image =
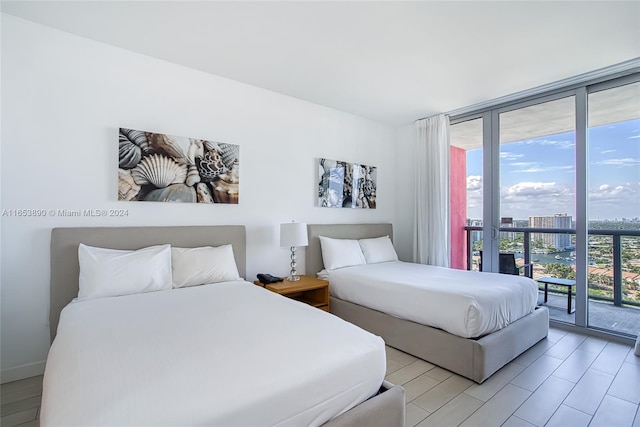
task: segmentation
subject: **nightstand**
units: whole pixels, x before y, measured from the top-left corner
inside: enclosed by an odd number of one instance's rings
[[[321,309],[325,311],[329,311],[329,282],[324,280],[319,279],[308,276],[301,275],[299,281],[292,282],[285,279],[284,281],[270,284],[263,286],[268,290]],[[254,284],[263,287],[262,283],[256,280]]]

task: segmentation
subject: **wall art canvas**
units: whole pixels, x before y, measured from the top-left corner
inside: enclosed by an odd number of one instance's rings
[[[129,201],[138,201],[239,204],[239,145],[182,137],[123,128],[119,128],[119,158],[118,181],[118,200]]]
[[[377,176],[377,167],[321,158],[318,163],[318,206],[325,207],[376,209]]]

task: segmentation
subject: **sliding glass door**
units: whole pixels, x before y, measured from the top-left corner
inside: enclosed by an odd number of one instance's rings
[[[589,222],[588,273],[588,326],[608,330],[623,334],[637,335],[640,322],[640,82],[630,82],[623,80],[592,87],[588,96],[588,218]]]
[[[501,253],[514,254],[521,275],[527,275],[535,279],[546,277],[575,280],[575,243],[574,234],[565,231],[575,229],[574,220],[576,216],[575,179],[575,96],[562,94],[554,98],[530,101],[499,110],[499,205],[500,221],[499,249]],[[548,301],[539,301],[548,305],[551,318],[574,323],[573,309],[575,301],[568,310],[567,287],[550,285],[553,292],[548,293]]]
[[[544,277],[566,280],[575,286],[551,286],[547,303],[553,320],[635,336],[640,320],[640,73],[623,77],[579,85],[547,95],[495,107],[451,119],[451,145],[466,150],[466,246],[469,269],[500,272],[499,253],[513,254],[517,265],[531,265],[531,269],[523,269],[521,274],[530,275],[534,280]]]

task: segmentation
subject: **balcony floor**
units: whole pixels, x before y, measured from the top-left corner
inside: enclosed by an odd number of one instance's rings
[[[628,307],[629,306],[617,307],[610,303],[591,300],[589,302],[589,326],[631,335],[635,336],[640,333],[640,308]],[[546,305],[549,309],[550,318],[554,320],[575,324],[575,313],[571,314],[567,313],[567,295],[549,293]],[[539,292],[539,304],[543,304],[543,292]],[[573,298],[572,307],[575,308],[575,298]]]

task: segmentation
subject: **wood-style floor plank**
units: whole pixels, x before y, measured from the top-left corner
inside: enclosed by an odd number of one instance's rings
[[[544,427],[587,427],[592,419],[591,415],[582,412],[578,410],[565,405],[561,405],[549,421]]]
[[[0,418],[0,426],[6,427],[17,426],[31,421],[35,421],[38,413],[38,408],[32,408],[17,412],[10,415],[4,416]]]
[[[640,404],[640,364],[623,363],[623,364],[611,385],[607,393],[612,396],[620,398],[636,404]]]
[[[405,420],[405,427],[413,427],[430,415],[430,413],[412,403],[406,403]]]
[[[41,394],[36,396],[32,397],[21,400],[15,401],[11,403],[4,403],[1,405],[0,416],[4,417],[5,416],[9,415],[29,409],[36,408],[36,409],[40,406],[41,398]]]
[[[630,349],[629,346],[614,342],[609,342],[596,359],[591,366],[591,368],[610,374],[615,375],[618,371],[624,362]]]
[[[632,425],[638,405],[632,403],[612,396],[607,395],[604,398],[598,409],[592,419],[589,427],[600,427],[619,426]]]
[[[517,408],[524,403],[531,394],[528,390],[518,387],[512,384],[508,384],[499,392],[477,410],[463,422],[459,425],[463,427],[482,426],[500,426],[510,418]]]
[[[564,404],[588,414],[593,415],[597,409],[605,395],[615,376],[593,369],[589,369],[579,381],[565,400]]]
[[[514,415],[536,426],[543,426],[553,415],[575,385],[573,382],[553,376],[551,376],[517,409]]]

